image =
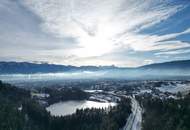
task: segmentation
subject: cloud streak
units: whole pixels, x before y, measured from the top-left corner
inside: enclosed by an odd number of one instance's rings
[[[31,16],[29,26],[32,26],[26,30],[20,28],[14,29],[12,28],[7,32],[0,30],[0,33],[4,35],[0,37],[0,41],[5,41],[4,50],[10,51],[14,44],[15,45],[20,44],[20,48],[37,48],[42,48],[35,52],[38,52],[42,59],[52,62],[63,61],[59,63],[68,64],[86,65],[91,64],[97,65],[102,64],[114,64],[123,66],[128,65],[137,65],[141,63],[146,63],[149,61],[154,62],[156,59],[155,55],[164,53],[166,54],[175,50],[178,49],[178,54],[183,53],[180,49],[186,48],[190,47],[189,42],[182,42],[182,40],[176,38],[190,33],[190,26],[182,31],[178,32],[167,33],[162,35],[155,33],[160,30],[155,30],[149,33],[143,31],[165,23],[169,19],[185,9],[189,8],[189,0],[184,0],[180,1],[176,0],[111,0],[42,0],[18,0],[14,3],[8,0],[12,6],[10,11],[14,9],[19,16],[18,18],[27,18],[27,15]],[[135,56],[143,53],[150,52],[148,56],[144,56],[144,58],[139,59]],[[6,6],[5,2],[1,2],[0,13],[5,10]],[[14,39],[18,38],[14,42],[4,38],[11,35]],[[123,61],[122,57],[128,57],[131,61]],[[13,23],[8,23],[9,26],[18,27]],[[25,37],[30,40],[25,40],[21,37]],[[26,25],[27,21],[21,21]],[[13,36],[16,32],[19,36]],[[23,14],[26,10],[29,13]],[[5,21],[0,23],[6,23],[6,19],[4,18]],[[35,26],[36,30],[32,30]],[[11,31],[15,31],[12,35]],[[37,53],[34,57],[38,57]],[[72,56],[72,58],[64,58]],[[129,53],[134,53],[133,56]],[[17,53],[15,48],[15,55]],[[188,53],[190,51],[184,51]],[[51,54],[51,57],[47,56]],[[32,58],[34,61],[36,58]]]

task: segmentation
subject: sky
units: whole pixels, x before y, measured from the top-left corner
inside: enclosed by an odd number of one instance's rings
[[[80,66],[85,65],[114,65],[124,67],[134,67],[147,64],[177,60],[183,60],[190,59],[190,0],[0,0],[0,61],[18,61],[35,62],[39,63],[44,62],[59,64]]]

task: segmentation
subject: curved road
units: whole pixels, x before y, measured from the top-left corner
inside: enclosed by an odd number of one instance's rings
[[[136,100],[135,98],[131,97],[129,98],[131,98],[132,106],[132,112],[127,120],[127,121],[126,125],[121,129],[123,130],[141,130],[142,115],[142,109],[139,104]]]

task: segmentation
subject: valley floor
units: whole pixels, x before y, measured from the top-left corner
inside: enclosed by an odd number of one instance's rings
[[[56,85],[45,86],[41,85],[43,87],[30,87],[26,88],[22,86],[21,88],[0,82],[0,126],[1,130],[8,130],[12,129],[17,130],[70,130],[189,130],[190,126],[188,122],[190,121],[190,81],[175,80],[169,81],[168,80],[140,81],[112,80],[91,80],[89,81],[77,81]],[[59,102],[71,101],[72,100],[77,102],[87,100],[94,102],[107,103],[113,102],[117,104],[116,106],[110,106],[106,108],[87,108],[76,109],[74,113],[70,115],[60,116],[52,116],[46,109],[46,107]],[[65,107],[60,109],[66,109]]]

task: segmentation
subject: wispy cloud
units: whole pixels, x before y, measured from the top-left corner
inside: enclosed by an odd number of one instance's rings
[[[154,56],[163,53],[168,54],[175,50],[190,47],[189,42],[184,42],[175,38],[190,33],[190,26],[182,31],[169,33],[161,35],[155,34],[159,30],[155,30],[151,33],[143,33],[143,31],[165,22],[179,12],[189,7],[188,0],[179,1],[177,0],[104,0],[17,0],[15,3],[8,0],[10,2],[0,2],[0,13],[6,10],[7,3],[11,4],[10,11],[13,13],[19,14],[17,23],[23,22],[24,26],[29,21],[31,22],[27,25],[32,27],[25,30],[25,28],[11,29],[5,33],[5,31],[0,30],[0,33],[4,35],[0,37],[1,41],[6,41],[7,45],[3,45],[6,50],[10,50],[11,46],[19,44],[21,48],[37,48],[41,48],[39,52],[40,58],[55,62],[59,61],[65,64],[75,64],[79,65],[88,64],[103,64],[130,65],[134,66],[143,63],[154,62]],[[143,52],[150,52],[149,57],[145,56],[139,60],[135,55],[134,57],[128,53],[132,52],[137,55]],[[11,30],[15,33],[20,36],[15,36],[16,42],[4,38],[9,35],[14,35]],[[125,61],[121,57],[128,57],[129,61]],[[28,21],[23,21],[18,19],[26,19],[28,17]],[[10,22],[8,25],[17,26]],[[22,38],[23,36],[27,38],[24,41]],[[4,18],[5,21],[0,23],[6,23],[6,19]],[[54,56],[51,57],[47,56],[50,54]],[[23,14],[26,10],[28,13]],[[71,56],[73,58],[65,58]],[[23,43],[27,41],[28,44]],[[32,18],[28,16],[33,16]]]

